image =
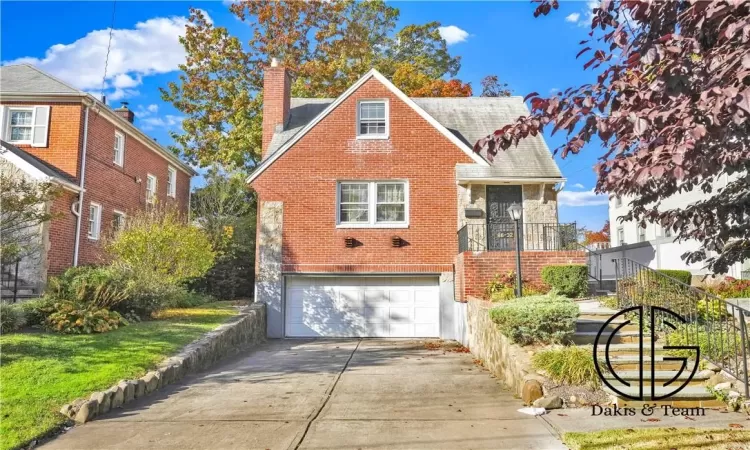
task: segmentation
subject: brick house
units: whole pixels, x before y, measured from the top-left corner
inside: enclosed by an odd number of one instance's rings
[[[0,66],[0,137],[2,141],[1,166],[5,170],[15,170],[32,179],[50,181],[61,186],[62,195],[47,206],[58,216],[40,229],[39,243],[42,250],[36,258],[28,258],[20,263],[19,276],[26,283],[38,289],[43,286],[48,275],[58,274],[72,266],[102,262],[101,247],[102,238],[135,211],[153,204],[167,205],[187,214],[189,207],[190,181],[195,171],[136,127],[134,113],[125,105],[114,110],[89,94],[78,90],[30,65]]]
[[[409,98],[374,69],[366,74],[337,99],[290,98],[291,75],[276,62],[264,74],[263,159],[248,180],[259,199],[256,275],[256,300],[268,303],[268,336],[273,337],[334,336],[436,337],[455,338],[463,321],[459,320],[466,297],[480,294],[494,274],[515,269],[515,226],[506,209],[514,202],[523,205],[521,244],[524,276],[538,279],[541,266],[553,263],[583,263],[584,253],[565,250],[575,238],[574,225],[558,224],[556,185],[565,181],[541,137],[530,139],[491,160],[471,150],[475,141],[528,112],[521,98]]]

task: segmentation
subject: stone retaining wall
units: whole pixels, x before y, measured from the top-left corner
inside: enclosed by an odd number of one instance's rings
[[[468,347],[473,354],[483,361],[485,367],[515,393],[521,396],[525,382],[529,380],[536,380],[543,384],[545,378],[535,373],[531,366],[530,356],[521,347],[511,343],[509,339],[501,333],[495,324],[490,319],[489,311],[494,305],[490,302],[478,299],[470,296],[467,303],[467,335]]]
[[[186,347],[177,355],[169,358],[163,362],[153,371],[136,380],[122,380],[107,390],[93,393],[88,399],[79,399],[62,407],[60,412],[78,423],[85,423],[113,409],[118,408],[136,399],[147,395],[181,379],[186,375],[202,371],[210,367],[220,360],[237,353],[244,349],[264,341],[266,336],[266,304],[256,303],[241,309],[239,314]]]

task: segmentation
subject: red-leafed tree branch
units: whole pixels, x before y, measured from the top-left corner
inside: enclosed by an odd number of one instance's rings
[[[593,12],[589,39],[582,41],[578,57],[584,61],[584,69],[596,72],[596,82],[569,88],[550,98],[543,98],[535,93],[529,95],[531,114],[479,141],[474,148],[478,151],[485,147],[489,156],[515,145],[523,138],[545,131],[567,133],[567,142],[555,151],[565,157],[579,152],[588,143],[599,141],[604,150],[594,169],[598,176],[596,192],[635,197],[630,212],[620,219],[657,223],[676,232],[678,240],[695,239],[703,244],[701,249],[682,255],[687,263],[705,261],[713,271],[726,272],[730,265],[750,256],[750,1],[676,1],[648,3],[630,0],[612,1],[605,0]],[[691,190],[705,193],[706,198],[681,209],[667,209],[661,202],[672,195]],[[557,1],[539,0],[534,15],[546,15],[558,7]]]

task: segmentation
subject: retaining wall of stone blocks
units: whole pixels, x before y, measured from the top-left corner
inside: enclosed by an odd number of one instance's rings
[[[187,346],[178,354],[162,362],[156,369],[135,380],[122,380],[107,390],[93,393],[89,398],[79,399],[62,407],[60,412],[80,424],[90,421],[101,415],[126,404],[138,398],[146,396],[168,385],[176,382],[187,375],[207,369],[222,359],[235,354],[249,347],[264,341],[266,337],[266,304],[256,303],[242,309],[237,316]]]

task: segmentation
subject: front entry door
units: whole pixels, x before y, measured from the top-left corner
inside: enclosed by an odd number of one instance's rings
[[[514,203],[522,205],[522,186],[487,186],[487,208],[488,250],[515,250],[516,245],[515,232],[515,223],[508,212],[508,208]],[[523,216],[519,222],[520,229],[523,230]]]

